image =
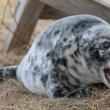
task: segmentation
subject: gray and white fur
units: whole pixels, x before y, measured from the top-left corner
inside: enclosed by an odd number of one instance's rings
[[[100,18],[95,16],[89,15],[77,15],[75,16],[71,16],[58,20],[52,24],[51,24],[40,33],[35,40],[32,46],[29,51],[21,62],[18,66],[6,67],[0,69],[1,78],[2,80],[2,76],[6,76],[10,74],[11,75],[15,77],[16,76],[19,81],[22,82],[25,87],[33,93],[39,94],[43,94],[47,95],[51,98],[58,98],[63,97],[72,92],[72,91],[76,91],[80,88],[84,88],[84,87],[89,84],[100,83],[104,83],[109,89],[110,87],[110,83],[106,78],[102,70],[103,70],[104,67],[110,67],[110,26],[107,22]],[[80,92],[76,92],[79,93],[80,95]]]

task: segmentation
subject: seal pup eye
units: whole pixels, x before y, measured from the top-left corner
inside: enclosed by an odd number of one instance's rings
[[[100,57],[100,55],[98,49],[97,49],[93,47],[91,47],[90,49],[89,47],[90,56],[94,59],[99,59]]]
[[[108,49],[110,46],[110,42],[104,42],[101,46],[102,49]]]
[[[100,59],[100,55],[98,50],[94,50],[91,55],[92,55],[92,57],[96,59]]]

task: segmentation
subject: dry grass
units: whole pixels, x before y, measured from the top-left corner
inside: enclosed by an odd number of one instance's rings
[[[70,99],[66,98],[54,100],[50,100],[45,96],[39,96],[31,93],[23,87],[23,85],[16,81],[12,79],[9,80],[1,83],[0,84],[0,110],[110,110],[110,90],[108,89],[100,90],[93,86],[94,87],[90,86],[88,89],[88,97],[81,99]],[[12,53],[4,54],[0,54],[0,66],[18,64],[20,60],[21,60],[23,56],[17,56],[13,51]]]
[[[89,90],[90,92],[88,97],[83,99],[78,100],[76,99],[66,99],[68,98],[53,100],[49,100],[47,97],[41,96],[36,95],[31,93],[24,88],[23,85],[18,82],[14,80],[10,79],[10,80],[0,83],[0,110],[110,110],[110,90],[105,90],[107,89],[101,90],[96,89],[98,88],[93,87]],[[24,56],[19,56],[17,55],[13,52],[6,54],[4,53],[0,54],[0,66],[5,66],[9,65],[18,64],[22,58]],[[34,36],[41,31],[44,27],[52,22],[51,20],[49,21],[40,21],[33,35]],[[0,32],[0,49],[2,46],[5,30],[4,27]],[[3,8],[6,1],[7,0],[1,0],[0,3],[0,7]],[[7,23],[9,23],[10,16],[7,15],[6,20]],[[16,0],[10,0],[12,2],[13,8],[15,5]],[[2,10],[0,10],[0,15],[2,14]],[[33,40],[32,38],[32,40],[31,43]]]

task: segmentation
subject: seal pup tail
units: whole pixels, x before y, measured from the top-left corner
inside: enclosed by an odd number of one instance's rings
[[[0,81],[2,81],[12,78],[16,79],[16,71],[18,66],[16,65],[13,66],[1,67],[0,68]]]

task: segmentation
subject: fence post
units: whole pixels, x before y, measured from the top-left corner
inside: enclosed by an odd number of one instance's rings
[[[20,5],[17,10],[16,13],[15,17],[17,24],[16,23],[12,23],[10,27],[10,29],[15,33],[13,34],[9,32],[7,34],[5,39],[4,48],[5,51],[11,50],[19,48],[25,44],[28,44],[30,40],[30,39],[35,27],[38,20],[42,11],[43,11],[45,5],[37,0],[22,0]]]

